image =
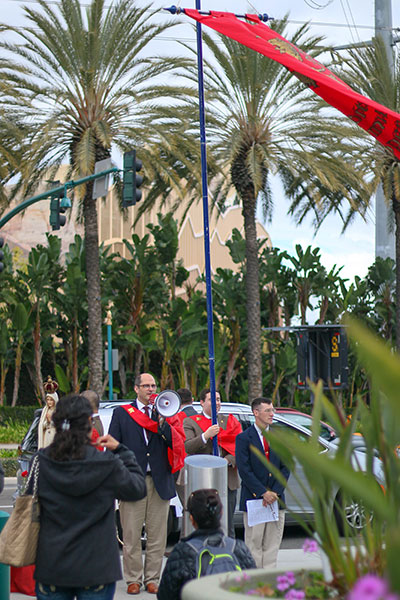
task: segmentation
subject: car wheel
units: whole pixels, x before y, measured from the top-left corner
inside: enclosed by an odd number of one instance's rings
[[[335,500],[334,509],[334,515],[340,534],[343,535],[349,530],[356,533],[362,530],[366,525],[366,524],[372,520],[372,514],[368,513],[367,511],[360,501],[351,498],[339,492]]]

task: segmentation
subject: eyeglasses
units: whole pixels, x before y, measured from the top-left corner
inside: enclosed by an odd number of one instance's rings
[[[264,412],[269,413],[275,413],[275,408],[268,408],[270,409],[265,409]]]
[[[139,388],[140,387],[142,387],[146,389],[156,389],[157,385],[155,384],[140,384]]]

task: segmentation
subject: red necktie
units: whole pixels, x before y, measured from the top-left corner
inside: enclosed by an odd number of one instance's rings
[[[265,437],[263,435],[263,444],[266,458],[269,459],[269,445]]]
[[[150,418],[150,408],[147,404],[145,407],[144,405],[144,410],[146,415]]]

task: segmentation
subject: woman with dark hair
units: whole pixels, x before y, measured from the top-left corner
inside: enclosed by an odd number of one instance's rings
[[[179,600],[181,596],[181,591],[185,583],[202,575],[198,565],[200,548],[212,547],[217,549],[218,553],[225,554],[227,546],[232,548],[232,567],[226,570],[234,570],[235,564],[241,569],[256,568],[253,557],[244,542],[238,539],[227,538],[220,527],[222,511],[222,503],[216,489],[201,489],[193,492],[189,497],[187,504],[190,519],[195,531],[180,541],[175,547],[168,559],[162,576],[157,595],[158,600]]]
[[[69,395],[59,400],[52,418],[57,432],[51,445],[38,451],[39,463],[38,493],[40,505],[40,530],[35,569],[36,593],[38,600],[113,600],[115,589],[115,582],[122,578],[118,545],[115,529],[115,497],[127,501],[136,501],[146,496],[146,490],[144,477],[133,453],[109,435],[98,438],[97,443],[108,450],[100,453],[90,442],[92,426],[92,409],[88,400],[80,395]]]

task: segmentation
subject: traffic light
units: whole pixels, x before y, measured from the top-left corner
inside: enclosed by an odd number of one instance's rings
[[[136,173],[142,169],[142,161],[136,158],[136,150],[132,150],[123,154],[123,194],[122,207],[134,206],[142,197],[142,191],[139,189],[143,182],[143,177]]]
[[[67,197],[65,188],[59,191],[52,194],[50,189],[50,225],[52,226],[52,230],[59,230],[66,222],[65,209],[71,207],[71,201]],[[61,185],[59,180],[49,182],[53,187],[57,188]]]
[[[65,208],[61,207],[60,204],[61,198],[64,198],[64,192],[62,191],[55,196],[51,196],[50,205],[50,225],[52,226],[52,230],[58,230],[65,225],[66,221],[65,210]]]
[[[0,272],[2,272],[4,268],[4,253],[1,249],[3,247],[4,243],[4,238],[0,236]]]

